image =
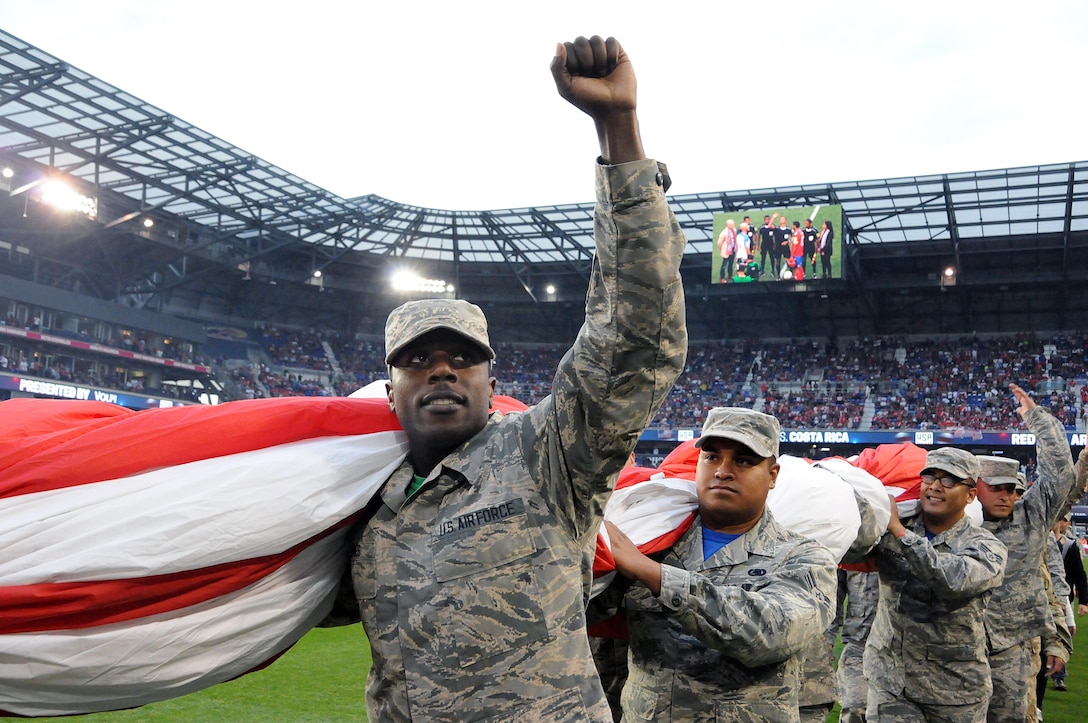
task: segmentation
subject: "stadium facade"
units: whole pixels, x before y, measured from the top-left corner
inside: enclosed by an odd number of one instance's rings
[[[195,360],[210,328],[265,325],[341,331],[379,340],[387,312],[407,298],[438,294],[470,299],[486,309],[495,339],[528,345],[569,343],[582,322],[583,299],[592,260],[592,203],[478,211],[419,208],[373,195],[345,199],[281,169],[0,30],[0,298],[14,323],[8,333],[47,347],[67,345],[149,375],[179,403],[219,395],[207,364]],[[1020,168],[674,196],[670,202],[690,242],[681,269],[687,294],[691,338],[712,343],[749,339],[899,337],[1085,332],[1088,323],[1088,160]],[[842,272],[837,278],[731,284],[712,283],[715,215],[816,206],[841,206],[843,224],[834,231]],[[785,433],[787,446],[845,451],[873,442],[863,435],[915,434],[915,430],[887,432],[798,429]],[[92,328],[141,329],[178,348],[166,355],[94,344],[83,337]],[[56,396],[121,394],[111,400],[138,408],[161,404],[150,397],[92,385],[71,385]],[[390,276],[406,271],[434,282],[428,292],[393,290]],[[663,449],[692,432],[681,427],[648,432],[644,444]],[[5,373],[0,396],[37,393],[59,380],[37,380],[34,393]],[[966,435],[981,448],[1018,447],[1008,432],[1006,441]],[[1070,431],[1072,444],[1084,445],[1082,426]],[[966,442],[948,435],[932,443]]]

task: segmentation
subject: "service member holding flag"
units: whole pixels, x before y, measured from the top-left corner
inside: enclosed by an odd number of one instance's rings
[[[464,301],[430,300],[411,302],[391,312],[387,324],[388,400],[409,438],[409,458],[391,475],[358,539],[352,562],[354,590],[374,658],[366,688],[370,720],[611,721],[584,630],[590,551],[617,475],[683,367],[687,343],[679,263],[686,241],[664,198],[668,181],[664,167],[644,157],[638,126],[634,71],[618,41],[595,37],[558,45],[551,68],[560,95],[593,118],[602,154],[597,166],[596,248],[583,328],[555,374],[552,395],[521,414],[488,413],[496,385],[490,369],[494,356],[482,310]]]

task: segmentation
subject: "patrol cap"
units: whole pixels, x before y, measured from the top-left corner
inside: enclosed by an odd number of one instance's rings
[[[395,356],[406,346],[423,335],[439,329],[450,330],[473,342],[483,349],[489,359],[495,359],[495,354],[489,343],[487,321],[482,311],[477,305],[458,299],[427,299],[407,302],[393,310],[387,318],[385,333],[386,349],[386,363],[390,364]]]
[[[967,451],[953,447],[942,447],[927,451],[925,465],[922,472],[935,469],[947,472],[960,479],[969,480],[973,483],[978,480],[980,467],[978,459]]]
[[[1022,490],[1026,489],[1026,486],[1021,487],[1018,478],[1019,464],[1016,460],[1004,457],[986,456],[977,456],[980,467],[980,479],[990,485],[1012,484]]]
[[[1026,491],[1026,475],[1022,472],[1018,471],[1017,476],[1016,491],[1022,493]]]
[[[742,407],[715,407],[710,410],[704,423],[700,437],[695,441],[695,447],[700,448],[705,440],[712,437],[717,437],[741,442],[761,457],[777,457],[779,452],[780,423],[775,417]]]

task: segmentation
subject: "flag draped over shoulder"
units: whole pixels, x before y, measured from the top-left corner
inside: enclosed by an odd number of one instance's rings
[[[20,399],[0,403],[0,713],[34,716],[74,714],[130,708],[202,689],[261,667],[278,657],[328,613],[347,561],[348,529],[408,451],[405,436],[380,389],[352,398],[284,398],[134,412],[100,402]],[[820,539],[839,555],[856,540],[869,539],[861,498],[885,494],[878,481],[863,473],[860,480],[814,468],[803,460],[782,457],[783,470],[768,504],[783,525]],[[605,513],[647,553],[670,547],[692,525],[697,507],[694,480],[698,452],[689,441],[679,446],[657,470],[635,467],[623,471]],[[601,590],[614,566],[604,534],[597,544],[594,591]],[[526,408],[510,397],[495,397],[495,408],[507,413]]]
[[[101,402],[23,399],[0,402],[0,713],[34,716],[74,714],[129,708],[199,690],[261,667],[278,657],[328,613],[347,562],[347,529],[407,453],[407,440],[385,398],[281,398],[135,412]],[[494,408],[509,413],[526,407],[510,397],[495,397]]]
[[[197,690],[258,668],[282,653],[326,614],[346,560],[345,539],[349,523],[406,455],[405,437],[385,400],[286,398],[226,404],[216,407],[183,407],[133,412],[106,403],[24,399],[0,403],[0,711],[29,716],[82,713],[132,707]]]

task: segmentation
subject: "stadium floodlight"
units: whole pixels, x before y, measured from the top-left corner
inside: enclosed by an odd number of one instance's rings
[[[950,265],[943,270],[940,280],[940,289],[942,292],[947,291],[947,287],[957,286],[956,271],[955,267]]]
[[[556,292],[556,287],[552,284],[548,284],[550,285],[547,285],[545,290],[548,295],[554,295]]]
[[[43,203],[65,211],[77,211],[93,219],[97,216],[97,203],[95,199],[77,192],[58,180],[50,180],[42,183],[40,199]]]
[[[395,273],[391,279],[391,287],[397,291],[409,291],[431,293],[453,293],[454,289],[453,284],[447,284],[446,280],[424,278],[412,272],[403,270]]]
[[[14,175],[14,170],[10,167],[4,167],[0,173],[4,179],[11,179]]]
[[[149,217],[143,220],[143,226],[149,229],[154,226],[154,220]]]
[[[313,278],[318,279],[322,278],[322,271],[319,269],[315,269],[312,274]]]

